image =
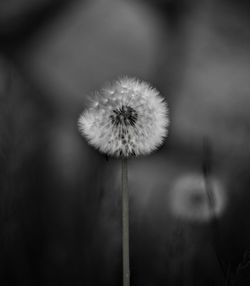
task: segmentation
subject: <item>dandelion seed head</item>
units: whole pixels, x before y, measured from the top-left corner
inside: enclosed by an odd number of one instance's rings
[[[78,123],[81,134],[87,138],[88,142],[102,152],[112,156],[123,157],[142,155],[150,153],[162,144],[164,139],[167,135],[167,130],[169,123],[167,104],[156,89],[152,88],[148,83],[129,78],[123,78],[111,84],[108,85],[99,92],[96,93],[90,104],[89,108],[82,113]]]
[[[170,209],[173,215],[187,220],[199,222],[209,221],[212,217],[216,216],[220,216],[223,212],[225,208],[226,204],[226,196],[225,191],[220,181],[216,178],[211,178],[211,190],[213,198],[213,210],[211,210],[211,205],[209,204],[209,200],[208,195],[206,191],[204,179],[202,175],[196,174],[189,174],[181,177],[176,180],[171,189],[169,195],[169,199]]]

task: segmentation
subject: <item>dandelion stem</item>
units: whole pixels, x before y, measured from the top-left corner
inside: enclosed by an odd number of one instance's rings
[[[127,164],[127,160],[126,158],[122,158],[122,209],[122,240],[123,262],[123,286],[129,286],[130,284],[130,275],[129,256],[129,205],[128,184],[128,177]]]
[[[227,280],[227,272],[225,268],[224,262],[221,257],[219,248],[221,239],[220,238],[219,225],[216,213],[215,206],[215,200],[213,188],[211,181],[211,174],[212,164],[211,160],[212,154],[211,143],[210,143],[208,138],[203,138],[203,154],[204,152],[203,164],[202,168],[205,186],[205,190],[207,195],[208,201],[208,205],[211,215],[211,225],[213,240],[214,247],[216,258],[219,264],[222,273],[225,279],[226,282]]]

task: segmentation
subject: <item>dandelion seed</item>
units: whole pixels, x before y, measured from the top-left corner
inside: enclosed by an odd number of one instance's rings
[[[224,189],[221,184],[219,180],[215,178],[211,178],[211,183],[213,194],[213,204],[214,212],[211,212],[211,209],[209,205],[209,200],[205,188],[205,184],[204,179],[202,175],[196,174],[190,174],[182,177],[177,180],[170,191],[170,198],[169,200],[171,212],[175,215],[182,218],[193,221],[209,221],[214,215],[218,216],[222,214],[225,208],[226,202],[226,197]]]
[[[127,157],[147,154],[159,147],[167,135],[167,128],[169,124],[168,111],[167,105],[163,98],[159,95],[159,92],[146,83],[132,78],[123,78],[106,87],[96,94],[88,109],[83,112],[78,122],[79,129],[81,133],[88,141],[92,145],[107,155],[121,157],[122,167],[121,177],[122,187],[122,231],[123,265],[123,286],[130,286],[129,237],[129,205],[128,182]]]
[[[95,97],[88,110],[85,110],[80,117],[78,124],[81,134],[87,138],[88,142],[102,152],[112,156],[120,157],[128,157],[134,155],[144,155],[151,152],[161,145],[164,139],[167,135],[167,128],[169,124],[168,111],[167,104],[156,89],[152,88],[149,84],[132,78],[122,78],[98,92]]]

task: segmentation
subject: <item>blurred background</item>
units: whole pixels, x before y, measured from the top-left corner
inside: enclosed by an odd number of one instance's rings
[[[150,156],[131,159],[129,165],[131,268],[131,285],[146,286],[171,285],[175,286],[250,285],[250,164],[250,112],[250,3],[244,0],[70,0],[9,0],[0,2],[0,277],[1,285],[122,285],[120,160],[107,159],[87,144],[77,131],[77,120],[81,111],[86,107],[87,97],[105,83],[122,75],[132,76],[148,81],[159,90],[169,103],[171,124],[168,138],[162,148]],[[204,180],[206,173],[214,193],[216,220],[208,213]]]

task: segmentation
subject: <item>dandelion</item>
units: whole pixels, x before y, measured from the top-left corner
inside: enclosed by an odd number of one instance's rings
[[[83,112],[79,120],[79,128],[82,135],[86,137],[89,143],[98,149],[102,152],[111,156],[121,157],[125,157],[149,154],[160,146],[167,134],[167,128],[169,124],[168,111],[166,103],[157,90],[153,88],[148,84],[131,78],[123,78],[112,84],[107,86],[95,95],[91,102],[89,109]]]
[[[80,132],[88,141],[93,146],[101,152],[113,157],[120,157],[122,162],[122,174],[121,178],[122,184],[122,237],[123,259],[123,286],[130,286],[129,243],[129,204],[128,187],[127,158],[131,156],[146,155],[157,149],[163,143],[164,139],[167,135],[167,128],[169,124],[168,111],[167,104],[156,89],[152,88],[148,83],[131,78],[124,77],[107,86],[95,94],[88,109],[81,114],[78,124]]]
[[[179,217],[192,221],[200,222],[205,221],[210,221],[214,216],[218,216],[222,214],[224,210],[226,203],[225,191],[222,185],[219,180],[213,177],[211,179],[211,189],[213,197],[213,211],[211,211],[211,208],[208,196],[207,197],[205,181],[203,176],[198,174],[189,174],[177,179],[170,191],[170,208],[173,214]]]

